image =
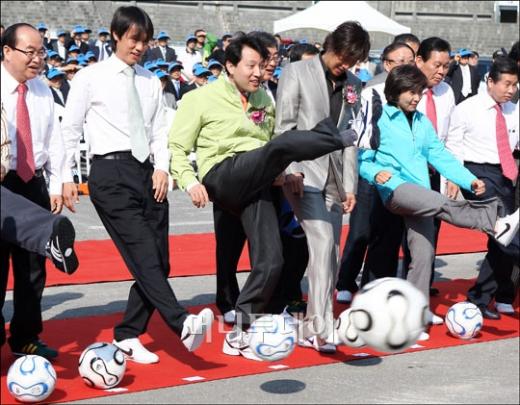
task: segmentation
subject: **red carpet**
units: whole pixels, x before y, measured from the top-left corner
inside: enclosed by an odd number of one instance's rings
[[[86,346],[96,341],[112,341],[112,327],[120,319],[121,314],[114,315],[46,321],[42,338],[60,350],[60,357],[54,364],[58,377],[56,388],[48,401],[53,402],[66,402],[75,400],[183,385],[195,382],[215,380],[247,375],[272,372],[278,369],[290,369],[342,362],[352,361],[367,356],[358,354],[365,353],[371,356],[387,356],[366,348],[354,349],[342,346],[335,355],[322,355],[312,349],[297,347],[292,355],[282,361],[274,363],[250,361],[242,358],[224,355],[221,351],[223,339],[223,327],[216,322],[212,332],[212,342],[204,344],[195,354],[186,352],[180,342],[167,328],[159,316],[154,316],[150,324],[149,333],[142,338],[143,343],[162,358],[159,364],[151,365],[140,365],[129,361],[124,381],[111,392],[89,388],[82,382],[77,370],[79,355]],[[409,352],[518,337],[519,333],[519,315],[517,302],[515,316],[504,316],[498,321],[485,320],[483,329],[477,337],[468,341],[461,340],[449,335],[444,325],[435,326],[430,330],[431,340],[424,342],[420,342],[423,347],[408,349]],[[445,315],[448,308],[456,302],[463,300],[463,295],[473,280],[456,280],[435,284],[441,291],[440,297],[433,299],[433,308],[438,315]],[[7,403],[11,398],[7,390],[5,381],[8,367],[14,359],[5,346],[1,354],[2,358],[0,383],[2,403]],[[338,313],[347,307],[337,305]],[[191,312],[196,312],[201,308],[190,308]]]
[[[80,263],[80,267],[74,275],[70,276],[54,270],[52,264],[48,264],[47,286],[71,284],[81,284],[129,280],[132,278],[119,254],[111,240],[79,241],[75,244]],[[213,233],[170,235],[170,249],[171,277],[215,274],[215,239]],[[458,228],[445,223],[441,227],[437,255],[480,252],[486,250],[487,237],[482,232]],[[239,271],[250,270],[249,257],[245,249],[239,263]],[[344,226],[341,245],[343,249],[348,232],[348,226]],[[13,289],[13,279],[9,277],[8,289]]]

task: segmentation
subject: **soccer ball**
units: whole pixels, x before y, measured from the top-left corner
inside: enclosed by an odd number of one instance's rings
[[[387,277],[375,280],[363,287],[355,296],[352,302],[350,318],[358,332],[360,339],[368,345],[382,352],[396,352],[401,351],[414,344],[426,326],[428,321],[429,310],[426,298],[418,289],[409,282],[403,279]]]
[[[289,319],[281,315],[264,315],[253,322],[249,330],[249,344],[251,349],[260,359],[271,361],[276,361],[285,358],[291,354],[295,347],[297,339],[297,332],[293,322]]]
[[[348,346],[357,348],[365,345],[365,343],[360,337],[357,329],[354,325],[353,320],[353,313],[351,307],[341,313],[336,322],[336,332],[341,342]]]
[[[7,378],[7,386],[9,391],[16,400],[23,402],[35,402],[42,401],[51,395],[55,387],[57,377],[54,369],[49,361],[43,357],[35,355],[27,355],[17,359],[11,366],[8,371]]]
[[[126,368],[126,361],[124,355],[121,350],[112,344],[104,342],[97,342],[87,347],[80,356],[79,363],[79,372],[84,381],[88,386],[103,389],[113,388],[120,383],[124,375]]]
[[[477,306],[469,302],[459,302],[450,307],[445,318],[446,325],[450,333],[454,336],[465,340],[473,338],[480,330],[483,324],[483,318],[481,312]]]

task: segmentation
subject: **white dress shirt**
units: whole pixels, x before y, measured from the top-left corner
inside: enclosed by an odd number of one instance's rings
[[[58,41],[57,44],[58,53],[61,58],[62,58],[65,62],[67,54],[67,50],[65,46],[65,45]]]
[[[454,107],[455,107],[455,98],[451,86],[444,82],[441,82],[432,88],[433,94],[433,99],[435,104],[437,120],[437,126],[438,136],[441,141],[445,142],[448,135],[450,117]],[[424,89],[423,96],[417,107],[417,110],[427,116],[426,111],[427,98],[426,93],[428,89]]]
[[[202,57],[200,52],[196,51],[192,52],[187,52],[189,50],[185,49],[180,51],[177,57],[177,61],[181,62],[183,66],[183,73],[190,81],[193,77],[193,73],[192,71],[194,64],[202,62]]]
[[[446,146],[460,161],[466,161],[477,163],[500,164],[496,138],[496,116],[498,111],[493,107],[497,104],[486,91],[470,98],[455,106],[450,121],[449,131]],[[509,102],[502,104],[502,110],[508,130],[511,149],[518,148],[519,136],[519,105]]]
[[[128,114],[127,91],[127,77],[122,71],[129,66],[112,53],[110,58],[102,62],[91,65],[83,69],[76,74],[72,82],[62,123],[62,130],[66,151],[67,164],[72,167],[77,146],[83,131],[83,124],[88,132],[90,145],[90,154],[101,155],[114,152],[131,150],[130,133]],[[166,123],[162,97],[162,87],[158,78],[151,72],[135,63],[135,85],[140,98],[144,121],[145,131],[154,160],[154,167],[168,173],[169,165],[169,152],[167,144],[168,129]]]
[[[467,65],[460,65],[462,76],[463,82],[461,92],[464,97],[468,97],[466,96],[471,93],[472,90],[471,85],[471,77],[469,65],[465,64]]]
[[[48,86],[37,77],[26,82],[28,89],[26,96],[26,102],[29,113],[35,169],[45,169],[49,179],[49,191],[51,195],[62,195],[62,180],[64,165],[64,147],[59,122],[55,121],[54,106],[54,99]],[[17,155],[16,116],[18,96],[17,88],[20,83],[9,73],[2,63],[1,70],[1,98],[6,114],[8,125],[8,135],[11,142],[10,147],[10,170],[17,170]]]

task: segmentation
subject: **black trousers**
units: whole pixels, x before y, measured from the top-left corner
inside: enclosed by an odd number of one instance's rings
[[[1,193],[1,240],[15,245],[34,253],[46,256],[46,247],[52,235],[53,227],[56,220],[63,217],[60,215],[54,215],[49,211],[32,202],[18,194],[12,192],[0,185]]]
[[[353,293],[357,292],[359,288],[357,284],[356,280],[362,268],[372,229],[371,216],[375,202],[378,197],[375,187],[362,177],[359,177],[356,198],[357,202],[349,220],[349,233],[344,248],[341,261],[336,288],[340,291],[347,290]]]
[[[402,216],[391,213],[384,205],[379,194],[375,191],[375,198],[372,213],[370,220],[372,230],[370,236],[364,268],[361,281],[361,287],[376,279],[387,277],[396,277],[399,258],[399,249],[404,232],[404,222]]]
[[[202,181],[212,201],[222,209],[239,217],[249,244],[249,249],[252,271],[238,297],[236,306],[238,323],[245,329],[249,326],[254,315],[265,313],[279,280],[283,264],[283,256],[276,209],[273,203],[271,186],[275,178],[293,161],[311,160],[344,147],[334,123],[329,119],[321,121],[312,131],[288,131],[259,148],[235,155],[215,165],[205,176]]]
[[[93,160],[89,178],[90,197],[99,216],[125,262],[136,282],[131,286],[127,305],[122,322],[115,327],[115,339],[119,341],[124,339],[137,337],[145,332],[153,312],[156,308],[164,320],[173,331],[180,335],[188,312],[178,302],[168,281],[169,269],[168,229],[169,217],[169,206],[167,200],[160,203],[154,200],[152,185],[153,165],[148,161],[142,164],[135,159],[125,160]]]
[[[246,235],[241,221],[239,217],[223,209],[215,202],[213,206],[214,224],[216,244],[216,305],[222,314],[234,309],[240,292],[236,274],[238,264],[246,239]]]
[[[502,303],[513,303],[516,292],[516,288],[512,279],[513,268],[518,252],[511,252],[497,243],[493,238],[489,237],[487,245],[488,251],[480,268],[476,282],[470,289],[467,295],[469,300],[477,305],[488,305],[493,298]],[[486,193],[479,196],[463,191],[465,199],[475,199],[482,200],[493,197],[499,197],[503,205],[504,211],[501,215],[513,213],[515,205],[515,192],[512,182],[503,176],[500,165],[480,164],[465,162],[465,167],[486,184]],[[518,249],[510,245],[510,249]]]
[[[235,308],[240,292],[237,280],[236,273],[240,256],[247,238],[240,218],[224,210],[214,203],[213,208],[216,243],[216,256],[217,262],[216,281],[217,285],[216,296],[216,304],[222,314]],[[279,314],[289,302],[302,300],[301,281],[306,269],[308,258],[308,250],[305,237],[295,238],[281,232],[281,237],[283,256],[283,266],[279,282],[266,311]],[[272,192],[276,211],[279,219],[281,207],[280,199],[284,197],[279,187],[273,187]]]
[[[411,256],[406,235],[405,234],[402,243],[403,250],[404,254],[403,265],[403,275],[405,279],[408,273],[409,266],[411,262]],[[441,178],[440,173],[430,167],[429,174],[430,178],[431,188],[434,191],[440,192],[440,185]],[[442,221],[437,218],[433,218],[434,226],[434,247],[435,251],[437,250],[438,238]],[[435,270],[435,259],[432,264],[431,270],[430,281],[430,288],[433,283]]]
[[[9,343],[11,347],[18,347],[37,340],[43,329],[41,310],[41,299],[46,280],[45,257],[35,253],[31,253],[17,246],[2,241],[0,257],[1,274],[0,281],[0,302],[2,309],[5,302],[9,264],[9,258],[11,258],[14,278],[14,287],[13,296],[14,312],[11,321]],[[36,176],[27,183],[23,182],[14,171],[9,171],[1,185],[11,191],[22,196],[50,212],[50,201],[44,176]],[[6,339],[5,328],[5,319],[0,315],[2,326],[0,333],[0,343],[4,344]]]

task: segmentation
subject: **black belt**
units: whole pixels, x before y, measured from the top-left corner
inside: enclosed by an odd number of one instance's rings
[[[131,151],[122,151],[120,152],[114,152],[102,155],[93,155],[93,160],[136,160]]]
[[[469,164],[483,166],[490,166],[499,168],[502,166],[499,164],[483,163],[479,163],[468,161],[464,161],[464,164]]]
[[[33,177],[40,178],[44,176],[44,170],[41,168],[35,170],[34,175]],[[17,174],[16,170],[10,170],[8,173],[8,175],[17,175]]]

